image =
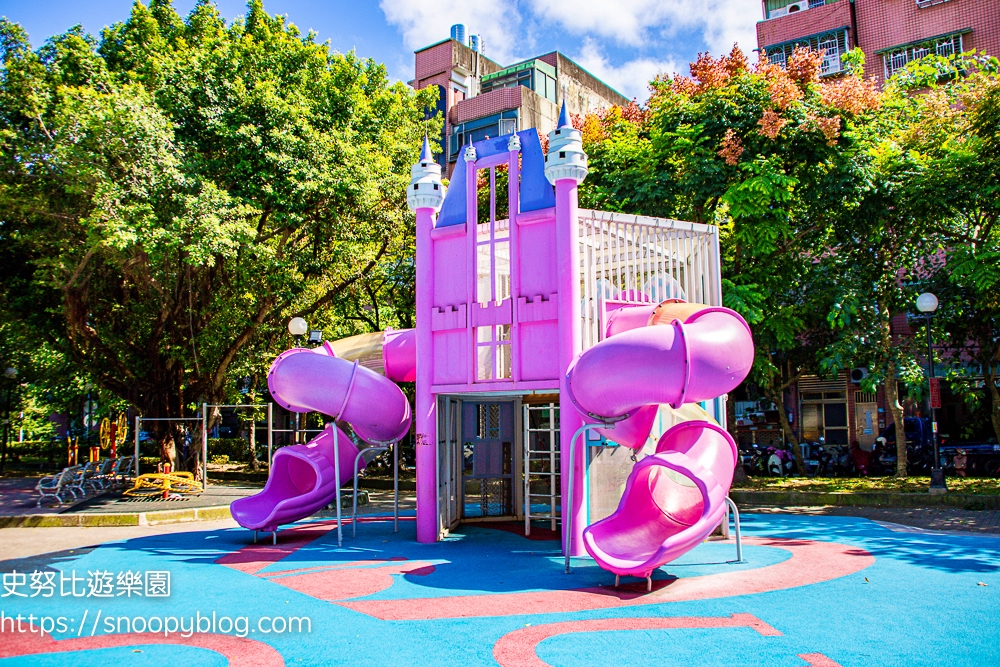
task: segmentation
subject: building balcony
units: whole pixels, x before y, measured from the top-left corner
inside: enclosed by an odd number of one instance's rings
[[[767,0],[766,19],[757,23],[757,39],[759,47],[770,46],[841,28],[845,28],[851,25],[850,0],[835,0],[831,2],[822,2],[818,0],[804,0],[800,2],[783,4],[779,10],[776,0]],[[788,7],[799,7],[799,9],[789,12]]]

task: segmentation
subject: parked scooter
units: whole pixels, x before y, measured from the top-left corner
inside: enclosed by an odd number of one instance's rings
[[[748,476],[763,476],[768,474],[767,463],[769,457],[773,451],[772,447],[763,447],[757,443],[749,443],[739,445],[740,459]]]
[[[786,476],[792,474],[795,469],[795,462],[794,457],[791,451],[787,449],[779,449],[771,447],[768,448],[769,454],[767,458],[767,473],[772,476]]]

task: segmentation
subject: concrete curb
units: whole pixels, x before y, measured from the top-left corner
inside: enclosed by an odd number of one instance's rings
[[[1000,510],[1000,495],[977,495],[948,493],[937,495],[926,493],[889,493],[869,492],[855,493],[851,492],[835,493],[787,491],[758,491],[733,489],[729,495],[737,504],[787,507],[802,506],[838,506],[924,508],[942,507],[972,510]]]
[[[220,506],[173,510],[128,513],[56,514],[43,514],[12,516],[0,516],[0,528],[33,527],[98,527],[121,526],[153,526],[167,524],[230,519],[231,515],[229,505]]]

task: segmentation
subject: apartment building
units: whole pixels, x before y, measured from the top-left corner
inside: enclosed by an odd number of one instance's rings
[[[946,55],[971,50],[984,50],[991,55],[1000,55],[1000,3],[996,0],[795,0],[764,0],[762,6],[764,19],[757,24],[758,50],[772,61],[783,64],[797,45],[823,51],[822,76],[833,76],[843,71],[840,55],[855,47],[860,47],[866,56],[866,75],[877,79],[880,84],[908,63],[931,53]]]
[[[463,146],[486,138],[507,135],[517,130],[536,128],[541,137],[555,129],[561,105],[565,100],[569,113],[582,114],[616,105],[626,105],[629,100],[566,56],[554,51],[505,66],[487,58],[483,52],[483,40],[476,35],[466,37],[464,25],[452,26],[450,38],[415,51],[415,77],[410,83],[416,90],[435,85],[440,91],[438,108],[445,120],[445,128],[439,140],[442,150],[439,160],[449,175]]]

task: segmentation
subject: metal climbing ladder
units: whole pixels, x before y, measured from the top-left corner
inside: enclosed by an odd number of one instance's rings
[[[559,407],[556,403],[523,405],[524,443],[523,447],[524,457],[524,507],[525,535],[531,535],[531,520],[548,519],[551,523],[551,530],[555,531],[561,508],[560,478]]]

